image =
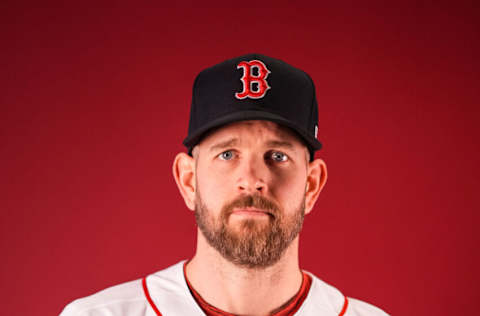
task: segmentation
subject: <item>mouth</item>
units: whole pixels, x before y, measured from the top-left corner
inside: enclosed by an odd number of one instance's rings
[[[273,216],[273,215],[270,211],[251,207],[246,207],[248,208],[235,208],[232,212],[231,214],[233,215],[247,217],[264,217]]]

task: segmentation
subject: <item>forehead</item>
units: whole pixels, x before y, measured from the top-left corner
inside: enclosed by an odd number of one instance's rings
[[[199,145],[207,147],[213,145],[218,142],[235,138],[240,144],[243,141],[254,141],[258,142],[275,140],[282,141],[287,141],[293,145],[305,147],[304,143],[297,134],[290,129],[274,122],[262,120],[250,120],[246,121],[242,121],[231,123],[213,130],[206,135]]]

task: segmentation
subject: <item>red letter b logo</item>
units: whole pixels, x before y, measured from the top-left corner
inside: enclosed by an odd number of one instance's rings
[[[248,62],[242,61],[237,65],[237,69],[242,68],[243,70],[243,76],[241,80],[243,84],[243,91],[239,93],[235,93],[235,97],[239,99],[244,99],[248,97],[254,99],[258,99],[264,97],[267,91],[267,90],[271,88],[268,84],[266,80],[267,77],[270,72],[266,67],[264,63],[258,60],[252,60]],[[257,76],[252,74],[252,69],[256,68],[258,72]],[[253,85],[256,84],[256,87]]]

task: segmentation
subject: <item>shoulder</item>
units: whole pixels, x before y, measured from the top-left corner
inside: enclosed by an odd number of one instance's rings
[[[322,315],[336,316],[340,315],[347,316],[388,316],[388,314],[381,310],[381,309],[370,304],[350,297],[347,297],[335,287],[318,278],[314,275],[307,272],[312,278],[312,285],[309,293],[303,307],[304,312],[299,315],[314,315],[320,311],[322,312]]]
[[[149,308],[150,304],[146,298],[142,282],[142,278],[132,281],[113,286],[89,296],[75,300],[65,307],[60,316],[122,316],[143,316]],[[161,295],[174,289],[179,287],[178,283],[181,275],[182,267],[182,261],[166,269],[150,275],[146,278],[146,284],[150,292]]]
[[[109,315],[114,311],[118,310],[119,311],[132,308],[134,309],[144,307],[145,305],[141,279],[136,280],[110,287],[94,294],[83,298],[78,299],[72,302],[65,307],[60,316],[98,316]]]
[[[360,300],[352,298],[348,298],[349,305],[345,314],[345,316],[389,316],[388,314],[379,308],[375,306]]]

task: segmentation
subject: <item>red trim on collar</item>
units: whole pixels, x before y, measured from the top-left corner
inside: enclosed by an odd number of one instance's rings
[[[312,282],[311,276],[304,272],[302,272],[303,279],[302,284],[300,289],[294,297],[288,301],[285,305],[275,312],[272,316],[291,316],[295,314],[299,309],[302,305],[306,298],[309,292]],[[207,316],[235,316],[235,314],[229,313],[222,310],[210,304],[203,299],[200,295],[191,285],[186,275],[186,262],[184,265],[184,273],[185,279],[190,290],[195,300]]]

